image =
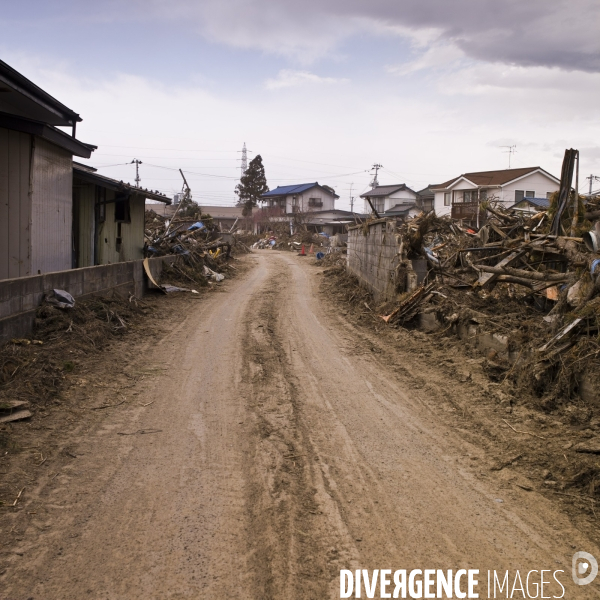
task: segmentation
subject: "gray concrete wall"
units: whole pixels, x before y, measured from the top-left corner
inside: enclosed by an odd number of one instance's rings
[[[148,288],[142,260],[68,270],[0,281],[0,344],[14,337],[23,337],[31,334],[37,307],[41,304],[44,294],[53,289],[63,289],[76,298],[83,298],[94,295],[103,295],[113,292],[124,297],[130,293],[140,298]],[[164,262],[173,262],[177,258],[173,256],[149,259],[150,269],[155,279],[160,277]]]
[[[371,291],[376,302],[395,299],[396,295],[397,284],[396,279],[396,269],[401,259],[399,255],[399,243],[395,230],[395,223],[384,220],[378,220],[367,224],[349,228],[348,234],[347,269],[358,278],[362,285]]]

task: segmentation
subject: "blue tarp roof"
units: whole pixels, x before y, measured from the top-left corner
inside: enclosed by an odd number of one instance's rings
[[[260,197],[264,197],[283,196],[291,194],[301,193],[314,187],[320,185],[316,182],[312,183],[294,185],[284,186],[279,186],[273,190],[265,193]]]

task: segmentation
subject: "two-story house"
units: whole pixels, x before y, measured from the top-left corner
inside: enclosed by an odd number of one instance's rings
[[[279,186],[273,190],[263,194],[260,201],[269,208],[280,207],[282,214],[305,213],[334,210],[335,200],[339,197],[331,187],[315,182],[311,183],[283,186]]]
[[[434,205],[437,216],[449,215],[457,219],[464,219],[476,222],[480,204],[483,200],[493,200],[507,207],[511,206],[525,198],[549,198],[551,194],[559,189],[560,180],[555,177],[537,165],[536,167],[508,169],[502,170],[466,173],[440,184],[433,189],[435,196]]]
[[[404,213],[416,207],[418,203],[418,194],[405,184],[395,184],[378,186],[359,196],[364,199],[364,210],[367,215],[372,212],[369,200],[377,213],[381,216],[393,216],[392,213]],[[389,215],[384,214],[389,212]]]

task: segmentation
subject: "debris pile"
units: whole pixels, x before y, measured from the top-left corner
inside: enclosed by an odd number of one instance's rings
[[[145,234],[146,242],[144,251],[145,257],[175,255],[182,259],[171,265],[165,265],[163,271],[163,280],[166,276],[171,280],[205,286],[208,280],[221,281],[225,276],[220,272],[234,267],[228,264],[235,241],[232,234],[219,232],[211,223],[211,217],[195,220],[185,216],[169,220],[151,211],[146,211]],[[186,290],[186,288],[177,288],[167,285],[166,291]],[[240,248],[245,248],[245,244],[239,243]]]
[[[444,335],[457,334],[466,344],[486,354],[486,370],[492,380],[513,385],[520,391],[532,392],[542,405],[551,408],[557,401],[579,396],[591,398],[600,396],[597,374],[600,363],[600,198],[583,198],[571,188],[573,155],[578,151],[567,150],[560,189],[549,198],[548,207],[541,209],[509,209],[493,199],[481,203],[479,212],[468,224],[429,212],[396,224],[398,259],[393,277],[396,287],[396,300],[377,307],[376,312],[390,326],[422,329]]]
[[[399,226],[403,259],[399,267],[407,270],[399,305],[383,319],[391,324],[406,325],[418,315],[430,314],[440,328],[456,331],[459,327],[477,336],[498,334],[498,344],[506,346],[506,352],[498,352],[489,367],[529,386],[539,395],[570,397],[581,385],[581,374],[600,358],[599,332],[600,320],[600,259],[597,242],[600,238],[600,221],[592,223],[587,216],[596,214],[597,203],[588,203],[582,220],[573,228],[573,215],[564,210],[557,234],[555,222],[557,199],[556,193],[548,209],[531,214],[508,211],[491,204],[484,205],[486,223],[477,230],[445,217],[440,219],[430,212]],[[408,276],[414,259],[427,261],[427,277],[417,287],[409,285],[416,280]]]

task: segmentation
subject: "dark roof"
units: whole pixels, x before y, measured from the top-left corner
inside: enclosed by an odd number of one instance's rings
[[[387,196],[399,191],[407,190],[413,193],[417,193],[410,188],[404,184],[397,184],[391,185],[379,186],[370,190],[366,192],[360,196],[362,198]]]
[[[434,189],[441,187],[441,184],[427,184],[429,185],[425,188],[417,192],[416,191],[417,195],[424,197],[425,196],[434,196]]]
[[[139,188],[130,184],[115,180],[99,174],[86,165],[74,162],[73,165],[73,174],[74,178],[101,186],[115,191],[124,192],[131,194],[136,194],[148,199],[157,200],[166,204],[171,204],[171,199],[165,195],[143,188]]]
[[[398,204],[392,207],[383,213],[385,215],[401,215],[409,212],[410,209],[417,207],[416,203],[404,203]]]
[[[536,171],[541,171],[548,176],[557,181],[557,179],[539,166],[533,167],[490,171],[466,173],[440,184],[434,189],[442,189],[448,187],[462,177],[479,186],[494,185],[502,185]]]
[[[314,187],[319,187],[329,193],[333,193],[337,197],[338,197],[334,190],[328,186],[322,186],[317,182],[312,182],[314,183],[299,184],[284,186],[279,186],[273,190],[272,190],[261,195],[262,198],[285,196],[292,194],[298,194],[313,188]]]
[[[527,203],[535,207],[542,209],[548,209],[550,205],[550,200],[545,198],[539,198],[527,197],[517,202],[509,208],[515,208],[524,203]]]
[[[35,119],[54,126],[71,126],[82,120],[78,114],[64,105],[0,59],[0,111],[6,112],[28,118]]]
[[[97,147],[93,145],[83,143],[70,135],[54,127],[43,122],[25,118],[11,114],[0,112],[0,127],[31,134],[42,138],[68,151],[73,155],[85,158],[90,158],[91,154]]]

